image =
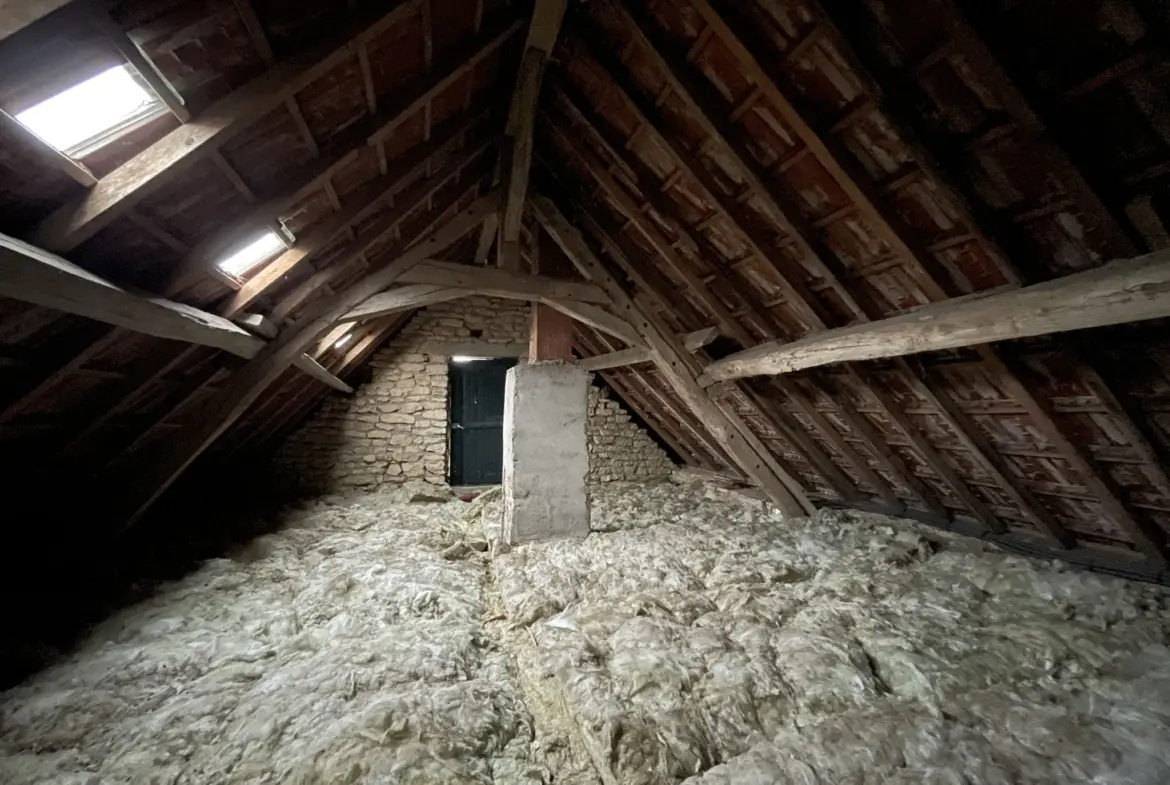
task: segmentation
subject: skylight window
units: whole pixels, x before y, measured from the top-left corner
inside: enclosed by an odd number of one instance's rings
[[[283,240],[274,232],[268,231],[250,243],[218,263],[219,269],[231,276],[240,277],[271,259],[287,247]]]
[[[348,344],[353,337],[353,333],[351,332],[343,336],[333,344],[333,348],[341,348]]]
[[[165,112],[166,108],[156,94],[140,81],[130,67],[124,65],[110,69],[18,114],[15,118],[56,149],[69,156],[82,157],[96,150],[143,122]]]

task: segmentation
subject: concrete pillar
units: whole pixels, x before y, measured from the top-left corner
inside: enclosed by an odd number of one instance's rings
[[[504,414],[504,457],[503,474],[504,506],[503,541],[513,544],[570,536],[585,537],[589,531],[589,513],[586,494],[586,478],[589,467],[586,438],[586,424],[590,373],[572,364],[554,363],[519,364],[507,372]]]

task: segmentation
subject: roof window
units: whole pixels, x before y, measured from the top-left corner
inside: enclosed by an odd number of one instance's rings
[[[167,111],[166,107],[155,93],[145,84],[131,67],[124,65],[109,69],[46,100],[16,115],[16,119],[57,150],[73,158],[81,158],[93,152],[147,121]]]
[[[285,241],[273,231],[268,231],[259,237],[218,263],[217,267],[223,272],[238,279],[287,249]]]

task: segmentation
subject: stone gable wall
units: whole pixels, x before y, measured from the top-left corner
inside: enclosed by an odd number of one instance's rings
[[[371,358],[372,380],[359,387],[353,396],[330,395],[309,419],[285,439],[274,456],[274,467],[303,490],[325,492],[350,488],[367,488],[413,480],[442,486],[448,479],[448,354],[433,353],[435,343],[477,343],[503,347],[527,343],[531,311],[526,303],[482,297],[474,297],[428,307]],[[673,467],[665,453],[606,392],[593,387],[590,393],[590,417],[587,424],[590,458],[590,481],[640,480],[667,475]]]
[[[610,398],[609,390],[591,386],[589,394],[589,416],[586,426],[589,467],[588,481],[592,483],[651,480],[667,476],[675,467],[663,449],[638,426],[619,402]]]

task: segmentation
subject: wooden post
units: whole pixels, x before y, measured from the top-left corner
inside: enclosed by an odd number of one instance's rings
[[[571,317],[544,304],[534,303],[532,310],[532,320],[529,349],[529,362],[548,360],[573,360],[572,351],[574,341],[574,321]]]

